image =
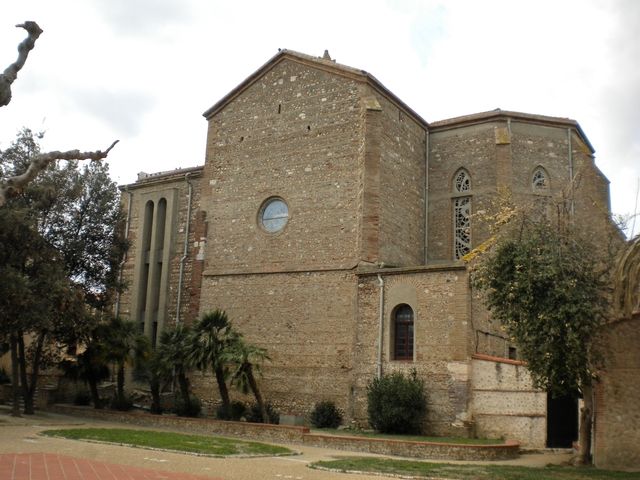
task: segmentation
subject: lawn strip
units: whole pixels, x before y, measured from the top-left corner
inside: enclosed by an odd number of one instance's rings
[[[223,456],[256,456],[289,455],[296,453],[286,448],[262,443],[211,436],[195,435],[145,430],[85,428],[87,429],[70,429],[48,430],[40,432],[45,435],[70,439],[108,443],[161,450],[188,453],[200,455]]]
[[[432,478],[444,478],[454,480],[604,480],[638,480],[639,473],[602,470],[591,467],[553,466],[538,468],[518,466],[477,464],[454,464],[399,460],[371,457],[347,457],[336,460],[314,462],[308,466],[312,468],[353,473],[358,472],[370,474],[374,473],[385,475]]]

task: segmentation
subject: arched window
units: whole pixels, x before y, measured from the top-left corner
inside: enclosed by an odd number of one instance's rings
[[[394,360],[413,360],[414,326],[414,317],[412,308],[406,304],[402,304],[396,308],[393,315],[394,347]]]
[[[453,244],[454,252],[454,259],[458,260],[471,251],[471,196],[469,195],[471,191],[471,178],[468,172],[464,169],[460,169],[454,176],[453,189],[453,218],[454,240]]]
[[[543,167],[539,166],[534,170],[532,178],[532,188],[535,193],[540,193],[548,191],[549,187],[549,182],[547,173]]]

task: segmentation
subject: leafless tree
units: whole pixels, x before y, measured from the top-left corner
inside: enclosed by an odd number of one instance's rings
[[[53,151],[36,155],[31,159],[26,171],[20,174],[0,179],[0,207],[6,204],[7,199],[20,193],[21,190],[52,162],[58,160],[103,160],[118,141],[116,140],[104,151],[99,151],[82,152],[78,150],[60,151]],[[18,46],[18,59],[6,68],[0,76],[0,107],[8,105],[12,98],[11,85],[17,78],[17,74],[24,66],[30,51],[34,48],[36,41],[43,31],[35,21],[28,21],[15,26],[27,30],[28,36]]]

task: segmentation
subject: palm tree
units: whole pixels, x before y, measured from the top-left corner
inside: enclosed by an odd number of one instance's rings
[[[256,375],[261,375],[261,364],[266,360],[270,360],[265,349],[245,342],[241,334],[235,333],[229,349],[222,357],[235,365],[235,369],[231,377],[231,383],[244,394],[252,392],[256,400],[262,416],[263,423],[269,423],[270,420],[263,397],[256,380]]]
[[[118,317],[113,317],[107,326],[109,334],[106,340],[107,354],[109,359],[116,364],[117,379],[116,404],[117,408],[125,408],[127,403],[124,392],[125,374],[125,364],[131,364],[147,352],[149,345],[147,339],[140,333],[135,323],[130,321],[125,321]]]
[[[149,383],[152,400],[151,401],[150,411],[154,414],[162,414],[161,397],[160,399],[161,388],[164,382],[171,380],[173,373],[172,365],[165,359],[161,350],[157,349],[153,349],[149,347],[146,353],[137,366],[139,374]]]
[[[187,372],[191,369],[192,363],[189,354],[189,348],[192,342],[190,328],[182,324],[180,324],[171,329],[163,330],[161,334],[157,353],[163,360],[173,367],[175,375],[177,378],[181,396],[185,406],[189,407],[191,404],[189,392],[189,382],[187,376]]]
[[[223,357],[224,352],[229,349],[232,332],[232,328],[225,311],[216,310],[205,314],[193,327],[192,346],[190,353],[190,359],[197,368],[204,371],[210,367],[215,376],[224,412],[228,413],[230,409],[230,400],[226,380],[228,372]]]

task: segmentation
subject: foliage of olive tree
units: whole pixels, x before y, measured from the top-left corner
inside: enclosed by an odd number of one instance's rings
[[[522,358],[526,361],[536,387],[549,391],[554,395],[582,393],[584,401],[581,417],[579,462],[589,462],[593,405],[592,389],[598,357],[594,340],[608,313],[610,301],[609,260],[601,254],[604,249],[592,241],[592,236],[575,228],[571,221],[550,221],[543,215],[536,218],[521,211],[511,215],[509,225],[500,232],[490,250],[475,261],[472,275],[474,286],[484,292],[486,306],[518,345]]]

